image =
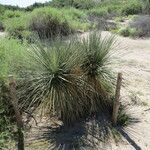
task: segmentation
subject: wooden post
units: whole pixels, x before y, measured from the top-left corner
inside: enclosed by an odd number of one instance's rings
[[[23,127],[23,123],[21,114],[20,113],[19,108],[18,101],[16,93],[16,83],[13,76],[10,75],[9,78],[9,84],[10,96],[11,102],[15,113],[16,123],[17,121],[18,135],[18,150],[24,150],[24,135],[22,131]]]
[[[117,121],[118,113],[120,105],[120,93],[122,81],[122,73],[118,73],[117,82],[116,89],[115,98],[113,106],[113,109],[112,122],[115,127],[117,125]]]

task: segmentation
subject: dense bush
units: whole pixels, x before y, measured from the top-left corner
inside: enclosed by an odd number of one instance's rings
[[[139,31],[138,34],[139,37],[147,37],[148,36],[149,38],[150,34],[150,16],[148,15],[146,16],[138,16],[133,19],[130,23],[129,25],[131,28],[135,28],[137,32],[138,31]]]
[[[123,15],[132,15],[142,13],[142,7],[141,3],[137,1],[133,1],[133,2],[128,3],[124,5],[121,9],[122,16]]]
[[[0,39],[0,149],[10,149],[6,147],[10,145],[8,145],[8,141],[12,141],[11,136],[13,133],[14,117],[14,113],[12,107],[10,103],[10,98],[8,94],[9,90],[8,91],[8,86],[6,86],[7,80],[8,75],[11,74],[17,75],[21,74],[21,70],[23,70],[24,66],[23,64],[25,55],[24,51],[25,49],[17,40],[11,39],[12,40],[6,39]],[[14,136],[13,139],[15,138]]]
[[[96,15],[100,17],[106,15],[104,16],[114,17],[112,16],[128,15],[138,14],[142,12],[142,5],[139,0],[132,0],[134,1],[126,0],[124,1],[120,0],[108,1],[110,0],[106,1],[103,1],[95,6],[95,7],[90,10],[89,13],[95,14]]]
[[[87,16],[85,12],[74,8],[61,8],[61,12],[59,8],[45,7],[43,8],[39,8],[30,13],[20,13],[21,17],[15,17],[7,19],[4,20],[4,24],[10,36],[13,37],[21,39],[25,38],[31,40],[31,38],[34,33],[38,33],[38,35],[42,38],[46,37],[45,38],[57,35],[65,36],[73,32],[73,31],[82,30],[87,30],[90,28],[90,24],[87,20]]]
[[[46,38],[58,35],[63,36],[69,35],[71,33],[79,29],[87,30],[89,28],[89,24],[87,22],[86,18],[86,14],[83,12],[73,8],[67,9],[61,9],[61,12],[59,9],[48,7],[46,7],[42,9],[37,9],[32,13],[31,18],[29,24],[29,28],[30,30],[35,32],[38,33],[39,37],[42,38]]]
[[[52,3],[53,6],[61,7],[68,6],[74,7],[78,9],[88,9],[92,8],[96,5],[96,1],[94,0],[54,0]]]
[[[22,17],[18,17],[7,19],[5,20],[4,23],[6,30],[9,34],[10,37],[16,38],[21,40],[25,39],[29,39],[31,34],[28,29],[28,19],[29,21],[28,16],[28,14],[24,15],[20,16]]]
[[[6,39],[0,39],[0,69],[1,67],[0,72],[0,78],[7,78],[9,74],[14,73],[12,74],[16,74],[16,75],[21,73],[21,71],[24,67],[23,68],[24,64],[23,66],[25,59],[25,52],[26,48],[22,45],[21,44],[18,40],[13,39],[9,39],[11,40],[4,38]]]
[[[73,32],[73,30],[69,25],[68,21],[62,16],[63,17],[59,16],[58,18],[57,14],[58,15],[57,13],[55,17],[53,14],[49,13],[49,14],[45,12],[37,12],[37,14],[33,16],[32,17],[29,24],[29,29],[34,32],[36,32],[41,39],[55,37],[53,36],[59,35],[64,36],[68,35]]]
[[[13,117],[13,112],[11,112],[11,106],[9,102],[8,96],[6,96],[7,92],[7,88],[5,88],[5,84],[3,80],[1,78],[0,80],[0,149],[4,149],[7,148],[8,144],[7,146],[9,140],[11,139],[12,131],[12,124],[11,120]]]
[[[4,31],[4,26],[2,22],[0,20],[0,31]]]
[[[118,33],[121,35],[125,37],[129,37],[127,36],[132,37],[138,37],[140,32],[140,31],[135,28],[128,27],[124,27],[124,28],[119,29]]]
[[[143,13],[145,14],[149,14],[150,16],[150,0],[141,0],[141,1],[143,5]]]
[[[103,8],[104,9],[100,8],[93,8],[95,9],[91,9],[88,13],[89,15],[99,17],[107,17],[108,15],[109,14],[107,9]]]
[[[88,9],[93,8],[96,4],[94,0],[74,0],[73,2],[73,6],[76,8],[84,9]]]
[[[4,20],[6,18],[7,19],[8,18],[21,17],[21,15],[24,13],[22,11],[18,11],[6,10],[3,16]]]

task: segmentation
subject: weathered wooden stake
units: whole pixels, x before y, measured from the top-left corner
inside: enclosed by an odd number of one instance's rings
[[[16,83],[13,76],[11,74],[9,77],[9,83],[10,97],[11,101],[15,114],[17,124],[18,132],[18,150],[24,150],[24,135],[22,129],[23,131],[23,124],[22,117],[20,113],[19,108],[18,101],[16,93]]]
[[[116,89],[115,98],[113,106],[113,109],[112,122],[115,127],[117,125],[117,121],[118,113],[120,105],[120,93],[122,81],[122,73],[118,73],[117,82]]]

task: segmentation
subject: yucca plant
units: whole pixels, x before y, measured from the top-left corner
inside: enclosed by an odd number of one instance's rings
[[[103,104],[111,104],[106,100],[110,99],[110,98],[113,93],[113,88],[114,78],[112,72],[112,71],[109,66],[110,66],[114,50],[113,52],[112,49],[114,48],[115,40],[114,36],[109,36],[102,38],[102,37],[101,33],[99,33],[93,32],[92,34],[91,32],[87,38],[83,38],[81,42],[81,49],[82,49],[84,53],[84,57],[82,62],[81,67],[84,73],[87,83],[93,87],[97,94],[93,93],[93,97],[91,103],[91,111],[93,112],[97,112],[99,108],[100,108],[104,107],[104,109],[108,108],[103,106],[105,105]]]
[[[30,57],[32,60],[32,64],[30,64],[31,68],[29,68],[28,74],[26,79],[22,86],[20,95],[21,95],[20,99],[26,98],[23,102],[23,106],[29,109],[34,108],[40,108],[43,114],[54,114],[61,117],[60,118],[64,123],[69,124],[81,118],[85,115],[86,111],[86,96],[88,90],[84,88],[86,83],[84,81],[81,76],[80,70],[78,68],[82,54],[78,49],[77,42],[73,42],[73,39],[69,42],[64,43],[60,42],[54,43],[50,47],[34,46],[33,45],[31,51],[29,51]]]
[[[108,101],[113,93],[112,86],[113,82],[113,78],[111,72],[108,67],[111,54],[110,50],[111,50],[114,43],[114,37],[107,37],[103,39],[100,34],[92,33],[87,38],[80,40],[72,39],[66,42],[52,42],[50,47],[38,45],[39,46],[32,46],[32,50],[29,50],[30,57],[32,60],[31,68],[29,68],[27,76],[22,86],[20,96],[21,94],[21,99],[26,99],[23,102],[23,107],[28,109],[35,108],[40,108],[44,114],[57,114],[64,123],[69,124],[75,121],[79,120],[85,116],[85,117],[91,113],[94,113],[103,108],[105,109],[109,106],[111,101]]]

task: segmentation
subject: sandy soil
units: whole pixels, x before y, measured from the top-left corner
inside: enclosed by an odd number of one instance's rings
[[[128,102],[130,106],[129,105],[129,109],[132,108],[129,112],[136,116],[140,118],[140,122],[136,124],[131,128],[127,131],[129,131],[128,135],[129,137],[126,136],[127,140],[127,144],[122,144],[115,147],[112,147],[112,150],[124,150],[122,149],[131,150],[150,150],[150,96],[150,39],[133,39],[121,37],[117,37],[119,45],[118,47],[119,51],[115,65],[112,65],[115,71],[117,72],[121,72],[123,73],[124,83],[124,87],[122,90],[122,102]],[[106,32],[103,32],[103,35],[107,35],[111,33]]]

